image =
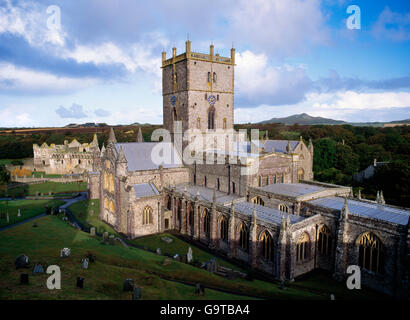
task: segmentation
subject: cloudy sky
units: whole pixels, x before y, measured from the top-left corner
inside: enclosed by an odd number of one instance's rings
[[[124,0],[83,0],[79,1],[47,0],[28,1],[0,0],[0,127],[23,126],[62,126],[70,123],[105,122],[109,124],[162,123],[161,70],[161,52],[164,48],[169,56],[174,45],[179,53],[184,51],[187,34],[192,42],[192,51],[208,53],[211,41],[217,53],[228,57],[232,44],[236,47],[235,91],[235,122],[253,122],[305,112],[311,115],[351,121],[389,121],[410,118],[410,1],[384,0],[194,0],[156,0],[146,1]],[[349,29],[347,8],[353,4],[360,7],[360,29]]]

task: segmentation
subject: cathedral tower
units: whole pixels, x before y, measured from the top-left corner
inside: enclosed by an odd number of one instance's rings
[[[166,52],[162,53],[163,116],[164,128],[172,133],[175,121],[182,121],[182,132],[190,129],[198,129],[204,132],[208,129],[232,129],[234,118],[234,81],[235,49],[231,48],[231,57],[227,58],[214,53],[214,46],[211,44],[209,54],[196,53],[191,51],[191,42],[186,40],[186,53],[178,55],[174,46],[171,58],[166,59]]]

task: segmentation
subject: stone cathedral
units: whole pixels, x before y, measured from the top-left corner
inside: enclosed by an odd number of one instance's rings
[[[241,149],[208,148],[202,153],[196,154],[196,161],[185,163],[184,151],[187,142],[177,143],[176,123],[180,123],[180,133],[184,134],[191,129],[204,133],[232,131],[234,122],[234,83],[235,49],[231,49],[230,58],[215,54],[213,44],[208,54],[191,52],[191,43],[187,40],[185,52],[179,55],[173,47],[171,58],[162,53],[163,94],[163,127],[169,131],[171,139],[154,142],[117,143],[113,129],[108,142],[94,159],[93,168],[88,172],[89,198],[100,199],[100,218],[130,238],[174,230],[234,259],[242,262],[279,280],[292,279],[317,268],[328,270],[339,280],[346,279],[348,265],[358,265],[361,269],[362,285],[399,297],[408,297],[409,255],[410,240],[409,229],[410,210],[386,205],[381,191],[375,202],[353,197],[350,187],[314,182],[312,168],[314,148],[311,142],[271,140],[267,137],[240,141]],[[157,162],[154,156],[160,154],[159,149],[169,154],[171,161]],[[197,161],[206,155],[213,154],[219,161]],[[232,143],[238,146],[239,140]]]

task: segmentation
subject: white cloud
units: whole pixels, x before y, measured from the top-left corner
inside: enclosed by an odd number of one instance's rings
[[[43,92],[52,93],[66,93],[99,83],[98,80],[91,78],[79,78],[59,77],[49,73],[39,72],[24,68],[17,67],[11,64],[5,63],[0,63],[0,90],[8,92],[13,91],[22,91],[26,93],[39,93]]]
[[[241,53],[237,53],[235,59],[237,66],[235,70],[235,84],[238,94],[238,103],[241,105],[247,105],[251,104],[256,105],[263,103],[268,103],[274,105],[296,103],[304,99],[305,93],[311,88],[312,82],[302,66],[295,66],[285,65],[274,67],[268,65],[268,57],[264,54],[256,54],[248,50]]]
[[[71,107],[69,108],[68,108],[61,106],[60,105],[58,109],[56,109],[56,113],[62,118],[71,118],[76,119],[87,118],[87,113],[86,115],[83,109],[83,106],[73,103]]]
[[[232,10],[227,12],[228,24],[232,26],[232,34],[241,42],[246,42],[244,39],[253,44],[258,48],[266,50],[275,55],[292,55],[296,52],[299,54],[306,49],[310,45],[321,44],[328,41],[328,30],[325,24],[325,18],[322,13],[319,0],[288,0],[284,1],[262,0],[238,0],[232,6]]]
[[[43,7],[36,3],[32,2],[21,2],[12,4],[10,0],[5,0],[5,6],[0,7],[0,33],[9,33],[18,36],[24,37],[31,46],[40,47],[47,44],[62,46],[65,44],[66,34],[62,28],[47,28],[47,21],[49,17],[46,11],[48,7]]]
[[[16,106],[12,106],[14,107],[9,107],[0,111],[0,127],[24,127],[35,126],[38,124],[37,121],[33,120],[28,112],[24,111],[23,112],[19,112],[20,108]]]

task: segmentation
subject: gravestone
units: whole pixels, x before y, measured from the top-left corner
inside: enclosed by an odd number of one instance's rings
[[[28,284],[29,282],[29,275],[26,273],[21,273],[20,276],[20,284]]]
[[[88,269],[89,261],[86,257],[85,259],[82,259],[82,268],[84,269]]]
[[[156,251],[156,252],[158,255],[162,255],[162,253],[161,248],[157,248]]]
[[[90,234],[91,236],[95,236],[96,235],[96,231],[95,227],[91,227],[90,230]]]
[[[60,257],[63,258],[69,257],[71,252],[69,248],[63,248],[60,252]]]
[[[21,216],[21,212],[19,207],[18,211],[17,216],[18,217],[20,218]]]
[[[76,286],[77,288],[81,288],[82,289],[84,285],[84,278],[82,277],[77,277]]]
[[[24,268],[28,267],[29,263],[29,257],[23,254],[16,258],[15,263],[16,269],[23,268]]]
[[[9,222],[9,215],[7,211],[6,216],[6,220],[8,224]]]
[[[170,265],[172,263],[171,260],[172,259],[166,258],[165,258],[162,264],[164,266]]]
[[[103,235],[103,240],[108,240],[108,232],[104,232]]]
[[[110,245],[114,245],[115,243],[115,236],[114,235],[110,235],[109,238],[109,243]]]
[[[193,261],[193,254],[192,249],[190,246],[188,249],[187,258],[187,262],[190,263]]]
[[[142,289],[139,287],[135,287],[135,288],[132,293],[132,300],[140,300],[142,296]]]
[[[35,264],[33,270],[33,275],[38,274],[44,273],[44,269],[42,265],[38,264]]]
[[[132,279],[125,279],[123,285],[123,291],[133,291],[134,289],[134,280]]]
[[[217,271],[217,263],[215,258],[213,257],[206,266],[207,271],[211,272],[213,273]]]
[[[201,284],[199,283],[197,283],[195,287],[195,294],[199,295],[201,291]]]
[[[161,237],[161,239],[164,243],[165,242],[169,244],[173,242],[173,239],[165,236],[166,237]]]
[[[330,300],[335,300],[335,298],[334,294],[331,294],[330,296]]]

